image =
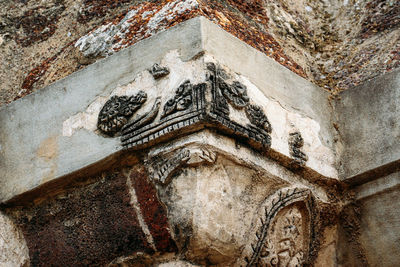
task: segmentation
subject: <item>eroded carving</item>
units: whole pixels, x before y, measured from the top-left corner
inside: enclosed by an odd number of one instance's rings
[[[133,119],[132,115],[146,99],[146,95],[142,92],[133,97],[114,97],[107,102],[100,113],[99,118],[98,128],[108,135],[114,135],[122,129],[122,144],[125,149],[141,149],[163,141],[197,131],[204,128],[212,128],[224,134],[236,137],[253,147],[260,150],[267,150],[271,145],[271,139],[269,135],[271,127],[266,116],[260,107],[251,104],[245,86],[237,81],[233,81],[231,77],[221,68],[210,62],[207,66],[207,75],[205,83],[192,84],[188,79],[177,88],[173,97],[162,106],[161,98],[157,98],[151,110],[145,114]],[[249,125],[243,125],[234,118],[230,118],[230,106],[240,112],[246,113],[250,121]],[[160,107],[162,107],[162,115],[158,115]],[[159,67],[155,66],[155,71]]]
[[[139,93],[133,96],[114,96],[105,103],[99,114],[97,127],[104,133],[108,135],[112,136],[120,130],[128,121],[131,116],[140,108],[147,98],[147,94],[141,91]]]
[[[188,108],[192,105],[192,95],[193,85],[189,82],[191,81],[187,80],[177,88],[174,98],[169,99],[165,105],[164,106],[163,114],[162,114],[161,118],[163,118],[178,111],[180,111],[184,110]]]
[[[157,182],[162,184],[166,184],[169,182],[172,175],[181,168],[186,165],[189,166],[195,166],[202,163],[214,163],[217,157],[216,153],[204,148],[194,147],[190,148],[184,149],[178,151],[171,154],[171,153],[165,155],[157,156],[148,161],[148,165],[150,169],[151,177]]]
[[[232,85],[228,85],[224,82],[224,86],[220,86],[222,93],[224,96],[229,102],[233,107],[240,109],[248,105],[250,100],[248,96],[247,95],[247,88],[242,84],[240,82],[234,81]]]
[[[306,154],[302,151],[302,147],[304,146],[304,140],[301,135],[300,132],[296,131],[294,132],[289,133],[289,138],[288,142],[289,142],[290,153],[294,160],[297,165],[304,166],[306,161],[308,160],[308,158]]]
[[[228,117],[229,115],[229,108],[228,103],[225,97],[223,96],[221,88],[227,88],[228,86],[224,79],[228,78],[226,74],[222,69],[217,68],[215,64],[211,63],[207,63],[207,68],[209,71],[207,77],[207,81],[211,84],[212,100],[213,112],[219,116]]]
[[[255,242],[250,244],[251,250],[251,256],[245,258],[247,263],[246,266],[301,266],[307,257],[310,241],[311,217],[308,208],[308,203],[310,196],[310,191],[307,189],[291,189],[286,188],[279,191],[265,201],[264,210],[264,214],[260,219],[255,236]]]
[[[159,79],[166,76],[170,73],[169,69],[167,67],[163,67],[156,63],[155,63],[149,71],[155,79]]]
[[[169,182],[170,178],[178,169],[181,166],[190,159],[190,151],[185,149],[180,151],[171,157],[170,157],[166,159],[159,159],[158,162],[154,163],[152,167],[153,171],[151,176],[155,181],[160,183],[165,184]],[[156,161],[158,160],[153,160]]]
[[[271,133],[272,129],[271,125],[267,117],[260,106],[250,104],[246,106],[245,112],[250,122],[268,133]]]

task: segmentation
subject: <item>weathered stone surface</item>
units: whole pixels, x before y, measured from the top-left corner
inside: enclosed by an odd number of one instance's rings
[[[7,212],[15,220],[25,236],[32,266],[62,265],[71,266],[104,265],[124,256],[145,254],[150,255],[155,252],[159,254],[176,252],[176,246],[171,237],[164,206],[159,202],[154,186],[150,184],[145,170],[139,165],[131,169],[123,169],[106,172],[93,177],[87,177],[86,185],[78,186],[61,193],[50,199],[40,200],[40,203],[25,207],[8,208]],[[13,243],[17,237],[6,242],[11,245],[3,247],[8,260],[26,260],[17,249],[14,255],[10,254]],[[24,249],[24,245],[18,244],[18,250]],[[17,232],[8,227],[10,231],[9,235]]]
[[[29,253],[27,245],[24,237],[21,232],[11,220],[8,216],[1,212],[0,215],[0,266],[29,266]]]
[[[399,216],[398,212],[399,198],[400,171],[392,174],[378,178],[358,186],[354,188],[355,203],[348,205],[345,209],[346,212],[343,225],[344,230],[339,237],[338,241],[339,253],[338,258],[340,263],[346,263],[350,266],[357,266],[368,263],[371,266],[395,266],[399,265],[399,261],[397,257],[392,257],[398,253],[399,230],[398,228]]]
[[[400,263],[400,259],[393,255],[398,255],[400,252],[399,244],[400,236],[400,231],[399,227],[400,215],[398,211],[400,204],[399,191],[399,186],[397,186],[384,192],[359,201],[360,211],[360,242],[364,249],[366,258],[370,266],[398,266]],[[398,172],[398,180],[400,180],[400,175]]]
[[[159,173],[150,170],[150,176],[156,183],[160,199],[168,209],[168,219],[179,249],[185,255],[185,259],[198,264],[216,264],[222,266],[238,266],[247,264],[246,260],[252,257],[255,246],[259,243],[261,248],[265,243],[263,233],[272,233],[277,220],[282,226],[287,222],[285,218],[300,212],[302,218],[290,221],[297,225],[289,228],[300,227],[301,237],[296,235],[292,238],[301,238],[303,244],[291,249],[286,257],[278,236],[285,232],[275,232],[277,237],[270,240],[277,252],[282,252],[281,263],[289,256],[289,261],[311,262],[315,260],[314,256],[319,250],[319,243],[324,245],[323,232],[329,223],[334,226],[336,203],[330,203],[322,188],[313,187],[313,191],[318,197],[318,203],[325,203],[330,210],[330,214],[323,212],[319,216],[319,207],[315,204],[308,205],[309,183],[297,175],[288,171],[271,161],[245,147],[236,146],[230,138],[203,131],[168,143],[164,145],[160,144],[150,150],[146,165],[151,170],[160,163],[156,160],[172,159],[183,152],[187,156],[182,164],[172,164],[167,167],[172,169],[170,177],[163,182],[158,179]],[[267,222],[269,217],[268,226],[263,230],[263,222]],[[300,188],[285,188],[293,184]],[[257,253],[254,257],[258,261],[261,254]],[[311,218],[315,219],[315,223],[311,224]],[[305,257],[300,257],[301,250]],[[268,217],[265,212],[270,212]],[[235,155],[241,155],[240,159]],[[216,155],[211,157],[206,155]]]
[[[287,70],[252,48],[244,44],[203,18],[196,18],[151,38],[145,40],[126,50],[93,65],[29,97],[16,102],[2,109],[0,115],[2,126],[0,134],[1,142],[1,189],[0,200],[6,201],[22,193],[91,165],[113,155],[121,149],[118,139],[107,138],[96,133],[97,119],[101,108],[111,96],[135,95],[141,90],[147,94],[147,100],[137,113],[141,127],[151,119],[156,121],[160,119],[164,105],[168,100],[175,97],[176,90],[184,81],[188,80],[195,85],[206,82],[206,63],[211,62],[221,66],[233,66],[225,69],[233,79],[230,83],[240,82],[247,90],[249,98],[263,110],[271,125],[271,148],[287,159],[291,157],[288,146],[288,133],[294,125],[301,131],[304,138],[304,151],[309,157],[306,167],[327,177],[335,178],[337,174],[335,167],[336,161],[333,150],[333,138],[329,130],[332,113],[322,107],[327,101],[327,95],[318,88]],[[155,62],[170,68],[170,74],[157,80],[147,71]],[[246,127],[245,123],[251,123],[243,111],[231,109],[231,119]],[[276,74],[265,79],[255,74],[262,68]],[[157,108],[158,102],[162,105],[159,113],[151,116],[153,107]],[[224,49],[221,44],[230,45],[235,49]],[[38,114],[34,118],[25,114]],[[295,98],[293,90],[299,93]],[[151,46],[163,48],[155,50]],[[232,57],[240,53],[242,57]],[[205,50],[206,56],[200,56]],[[132,119],[137,119],[136,114]]]
[[[0,71],[0,103],[6,103],[44,87],[92,63],[98,58],[115,52],[185,20],[202,15],[294,72],[327,89],[346,89],[377,75],[399,67],[399,35],[398,24],[399,5],[396,1],[360,0],[351,2],[340,0],[326,2],[301,0],[245,1],[223,0],[213,1],[177,0],[151,1],[103,0],[99,1],[87,0],[76,1],[70,0],[51,0],[44,3],[29,1],[0,2],[0,51],[3,56]]]
[[[107,264],[117,257],[135,252],[152,252],[153,250],[147,241],[140,226],[134,209],[130,204],[130,199],[126,183],[126,177],[120,172],[104,173],[97,182],[60,195],[56,199],[46,200],[38,205],[10,211],[19,226],[22,230],[26,239],[29,250],[31,266],[55,265],[76,266]]]
[[[133,80],[136,73],[147,70],[155,62],[160,62],[166,52],[177,49],[181,51],[180,58],[185,61],[198,54],[201,50],[201,35],[196,33],[200,28],[197,20],[179,26],[174,30],[162,33],[158,38],[146,41],[136,45],[134,49],[126,50],[119,54],[120,58],[110,58],[55,84],[27,98],[15,102],[11,105],[1,109],[0,114],[1,127],[0,132],[0,166],[1,176],[0,180],[1,202],[46,182],[73,172],[107,157],[120,149],[118,140],[104,138],[93,132],[96,126],[98,113],[107,96],[120,85],[124,85]],[[82,121],[87,125],[94,125],[90,132],[82,126]],[[86,109],[91,113],[97,113],[91,117],[81,113]],[[155,50],[146,42],[150,42],[161,49]],[[101,102],[100,106],[97,101],[90,105],[96,98]],[[32,117],[26,114],[37,114]]]

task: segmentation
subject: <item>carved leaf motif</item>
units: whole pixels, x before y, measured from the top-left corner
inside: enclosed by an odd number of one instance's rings
[[[128,121],[128,120],[142,105],[147,99],[147,95],[142,90],[139,93],[133,96],[114,96],[109,99],[105,104],[101,110],[98,117],[98,128],[104,133],[111,136],[118,132]]]
[[[261,107],[260,107],[256,105],[247,105],[245,111],[247,116],[251,123],[255,125],[268,133],[271,133],[272,129],[271,125],[267,117],[264,113]]]
[[[224,96],[229,102],[230,104],[236,108],[240,109],[246,106],[249,102],[249,98],[247,95],[247,89],[244,85],[239,82],[235,81],[232,85],[227,85],[225,82],[225,85],[220,87],[221,91]]]
[[[192,97],[193,85],[189,82],[191,81],[186,81],[178,87],[175,93],[175,94],[174,98],[169,99],[164,106],[163,114],[162,114],[161,118],[165,117],[178,111],[181,111],[189,108],[192,104]]]

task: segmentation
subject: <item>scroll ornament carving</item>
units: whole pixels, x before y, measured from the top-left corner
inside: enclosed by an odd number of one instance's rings
[[[97,126],[102,132],[108,135],[112,136],[118,132],[128,121],[131,116],[140,108],[147,99],[147,94],[142,91],[138,91],[140,92],[133,96],[114,96],[109,99],[105,104],[101,110],[98,117],[98,122]]]
[[[311,217],[308,208],[308,200],[311,192],[307,189],[291,188],[286,188],[280,190],[266,200],[264,208],[264,214],[260,219],[255,236],[255,241],[250,244],[251,256],[245,258],[246,266],[281,266],[289,267],[302,266],[307,256],[310,237]],[[296,205],[303,202],[303,206]],[[301,210],[302,208],[307,210]]]
[[[215,113],[223,115],[229,115],[228,101],[235,109],[240,109],[244,108],[247,117],[251,123],[263,131],[264,131],[264,135],[271,133],[272,129],[271,125],[267,117],[261,107],[250,103],[250,99],[247,94],[247,90],[246,86],[237,81],[233,81],[232,85],[224,81],[230,77],[221,69],[216,66],[212,63],[208,63],[207,67],[210,72],[208,78],[212,83],[214,99],[213,100]]]
[[[163,77],[168,75],[170,72],[168,68],[166,67],[161,67],[159,64],[155,63],[149,71],[150,73],[154,78],[155,79],[159,79]]]
[[[296,164],[300,166],[304,166],[306,161],[308,160],[308,158],[306,154],[302,151],[302,147],[304,146],[304,140],[301,135],[300,132],[296,131],[289,134],[289,141],[290,153],[292,157],[293,157]]]
[[[192,95],[193,85],[187,80],[177,88],[174,98],[169,99],[165,105],[164,108],[161,118],[163,118],[178,111],[180,111],[184,110],[188,108],[192,105]]]

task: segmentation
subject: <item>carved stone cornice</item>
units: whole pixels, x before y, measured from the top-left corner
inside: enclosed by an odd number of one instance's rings
[[[207,63],[207,78],[203,83],[192,84],[190,80],[184,81],[176,90],[173,96],[164,103],[160,103],[158,98],[150,112],[137,118],[133,118],[128,121],[128,116],[124,114],[125,109],[110,108],[117,100],[132,99],[133,96],[114,97],[106,103],[99,115],[99,129],[104,132],[103,119],[107,118],[114,123],[106,129],[113,134],[120,130],[122,144],[125,149],[137,150],[149,147],[157,143],[165,141],[206,128],[212,128],[223,134],[229,135],[238,138],[256,149],[266,151],[271,147],[271,139],[270,135],[272,128],[261,107],[254,104],[248,96],[246,86],[237,81],[232,81],[231,77],[221,68],[212,63]],[[230,115],[230,109],[234,109],[244,114],[250,122],[246,124]],[[160,108],[162,109],[161,116],[157,118]],[[143,98],[142,103],[147,99]],[[134,112],[130,111],[129,116]]]

